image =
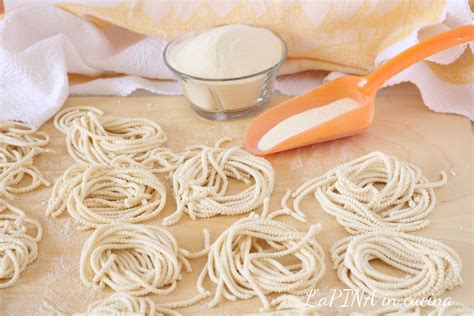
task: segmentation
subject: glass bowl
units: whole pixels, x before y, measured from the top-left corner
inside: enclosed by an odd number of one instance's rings
[[[170,54],[176,45],[182,41],[187,40],[208,30],[203,31],[187,33],[176,38],[167,45],[163,54],[165,64],[177,78],[181,84],[185,95],[189,101],[192,109],[199,115],[205,118],[220,121],[239,117],[260,111],[266,106],[272,91],[275,78],[280,67],[287,57],[287,47],[282,38],[276,35],[281,41],[282,56],[280,60],[274,65],[260,72],[240,77],[216,79],[203,78],[190,75],[176,69],[170,64],[169,60]]]

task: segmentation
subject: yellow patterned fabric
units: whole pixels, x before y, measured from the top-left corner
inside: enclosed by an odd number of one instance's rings
[[[85,17],[100,26],[117,25],[135,32],[170,40],[180,33],[231,23],[245,23],[268,28],[283,37],[289,47],[289,58],[281,72],[292,73],[313,69],[361,74],[366,74],[375,64],[375,59],[382,51],[399,42],[421,28],[438,23],[444,20],[447,8],[447,0],[362,0],[338,1],[334,0],[312,1],[214,1],[207,0],[185,1],[161,1],[139,0],[137,1],[119,1],[114,5],[100,7],[80,4],[58,4],[58,6],[76,15]],[[466,80],[472,80],[473,65],[472,60],[472,52],[468,52],[460,63],[452,66],[431,65],[433,72],[444,80],[454,83],[466,83]],[[451,68],[458,71],[451,72]]]

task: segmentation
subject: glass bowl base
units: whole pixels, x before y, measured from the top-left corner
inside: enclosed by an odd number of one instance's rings
[[[243,109],[231,111],[221,111],[215,112],[207,111],[191,102],[189,102],[192,110],[198,115],[204,118],[209,120],[222,121],[239,118],[245,116],[247,116],[258,113],[265,109],[268,104],[268,98],[261,100],[254,104],[249,107]]]

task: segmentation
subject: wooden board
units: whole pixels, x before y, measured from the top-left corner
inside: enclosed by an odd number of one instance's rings
[[[277,208],[286,188],[294,189],[307,180],[323,173],[334,166],[372,151],[383,151],[418,165],[429,179],[438,180],[440,170],[454,171],[456,176],[450,177],[447,186],[437,190],[438,204],[430,216],[431,226],[415,234],[431,237],[446,243],[459,253],[464,263],[463,275],[464,285],[444,294],[474,307],[474,301],[471,295],[474,291],[473,274],[474,257],[473,234],[472,132],[469,120],[459,116],[431,112],[423,105],[416,89],[408,84],[381,91],[377,99],[375,123],[362,135],[312,146],[274,155],[269,158],[276,172],[276,189],[271,202],[273,208]],[[23,209],[32,217],[40,221],[44,229],[44,237],[40,244],[38,259],[22,273],[19,282],[11,288],[0,290],[0,315],[25,315],[54,313],[49,305],[69,313],[84,311],[89,304],[98,299],[106,297],[111,291],[99,292],[84,286],[79,279],[79,259],[82,246],[90,233],[75,230],[73,221],[65,214],[55,221],[45,217],[45,204],[50,194],[50,188],[42,188],[30,193],[19,195],[12,202]],[[121,97],[76,97],[68,99],[66,106],[91,105],[101,108],[108,113],[123,117],[138,116],[149,118],[161,124],[169,137],[168,146],[174,149],[181,149],[189,145],[205,143],[211,145],[221,137],[232,136],[237,144],[242,144],[247,127],[253,119],[249,118],[227,122],[213,122],[202,119],[192,113],[183,97]],[[202,243],[202,230],[205,226],[210,230],[213,240],[238,217],[217,217],[205,220],[192,221],[186,216],[176,225],[171,228],[182,248],[198,250]],[[50,147],[56,153],[40,156],[35,163],[51,182],[74,163],[67,153],[63,135],[57,131],[50,121],[41,128],[52,137]],[[317,238],[326,251],[337,240],[347,235],[331,216],[325,213],[314,199],[309,198],[303,203],[309,222],[321,222],[324,228]],[[204,303],[180,310],[185,314],[204,315],[226,314],[231,315],[259,311],[260,302],[256,299],[234,302],[222,301],[218,307],[209,310]],[[167,302],[190,297],[196,293],[195,286],[196,277],[204,263],[204,259],[192,261],[193,272],[184,276],[176,291],[165,297],[151,296],[158,302]],[[320,296],[330,296],[332,289],[341,289],[345,286],[338,280],[327,255],[326,262],[328,270],[318,287]],[[163,217],[174,211],[175,203],[168,197],[167,207],[160,215],[149,223],[158,224]],[[276,96],[270,101],[274,105],[285,98]],[[330,311],[336,313],[340,299]],[[296,224],[302,229],[308,228],[308,224]],[[341,308],[342,314],[348,312],[349,308]],[[206,283],[209,289],[214,289],[213,285]]]

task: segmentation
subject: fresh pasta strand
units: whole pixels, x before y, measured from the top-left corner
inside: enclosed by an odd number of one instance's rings
[[[99,226],[89,238],[82,249],[80,265],[80,276],[83,283],[90,287],[102,290],[106,285],[117,292],[121,292],[135,296],[141,296],[153,293],[159,295],[165,295],[172,292],[181,278],[181,273],[183,266],[189,273],[191,269],[188,259],[205,255],[205,250],[194,254],[179,248],[176,239],[167,229],[157,226],[130,224],[109,224]],[[208,232],[205,230],[205,242],[209,242]],[[208,295],[203,291],[199,296]]]
[[[325,272],[324,253],[321,247],[314,238],[321,228],[319,224],[312,225],[306,233],[298,231],[291,225],[274,219],[281,215],[289,215],[303,221],[300,214],[295,213],[286,207],[286,201],[289,196],[289,191],[282,202],[282,209],[268,214],[268,199],[265,199],[262,215],[252,213],[247,217],[239,220],[224,231],[210,247],[207,262],[198,279],[197,288],[200,293],[206,293],[203,283],[207,275],[217,287],[213,300],[207,305],[211,307],[216,306],[222,298],[233,301],[240,299],[247,299],[257,296],[262,303],[264,311],[268,311],[271,306],[266,294],[275,293],[288,293],[298,295],[304,295],[314,288]],[[279,260],[286,256],[291,256],[299,263],[289,264]]]
[[[474,315],[474,309],[467,306],[458,302],[452,302],[452,304],[446,305],[442,305],[426,306],[422,307],[418,306],[406,306],[403,304],[390,306],[381,308],[373,311],[355,312],[351,313],[350,316],[392,316],[403,315],[420,316],[424,315],[431,316],[463,316]]]
[[[454,303],[447,306],[438,306],[429,312],[428,316],[458,316],[463,315],[467,316],[470,315],[474,315],[474,309],[461,303],[457,302],[452,302]]]
[[[24,212],[3,200],[0,200],[0,289],[9,287],[15,284],[18,280],[20,275],[30,263],[36,260],[38,253],[38,248],[37,243],[42,239],[42,229],[40,224],[35,220],[26,217]],[[28,233],[28,227],[33,227],[37,234],[32,236]]]
[[[25,123],[8,121],[6,122],[0,122],[0,197],[4,196],[8,198],[12,198],[11,194],[28,192],[33,190],[42,185],[50,186],[50,184],[42,175],[38,169],[32,165],[34,157],[42,153],[47,152],[43,147],[49,143],[49,136],[42,132],[37,131],[35,127]],[[19,186],[26,175],[31,177],[31,182],[25,185]]]
[[[422,316],[421,307],[415,306],[392,305],[391,305],[374,310],[370,311],[352,312],[351,311],[350,316],[395,316],[399,315],[410,316]]]
[[[152,121],[140,118],[124,118],[106,117],[101,119],[92,112],[88,113],[74,120],[72,125],[68,130],[66,141],[68,148],[70,154],[77,163],[110,163],[113,158],[121,155],[125,155],[140,163],[147,158],[150,151],[166,142],[167,138],[160,126]]]
[[[51,196],[48,202],[47,214],[53,218],[58,216],[66,210],[80,225],[79,229],[83,230],[97,227],[103,224],[120,223],[135,223],[144,221],[153,217],[160,213],[165,206],[166,198],[165,186],[148,170],[135,165],[133,161],[123,161],[115,159],[111,165],[79,166],[72,166],[65,173],[54,185]]]
[[[74,119],[80,118],[90,112],[94,113],[101,116],[105,114],[103,111],[97,108],[90,106],[75,106],[75,107],[63,109],[56,114],[53,121],[55,128],[64,134],[67,134],[68,129],[72,127]]]
[[[158,304],[148,297],[136,297],[122,293],[116,293],[103,300],[97,301],[89,306],[86,312],[83,313],[73,314],[78,316],[99,315],[117,315],[115,314],[127,315],[131,314],[136,315],[145,315],[149,316],[168,315],[177,316],[182,315],[173,309],[191,306],[208,296],[198,296],[188,300],[165,304]]]
[[[0,200],[0,229],[2,233],[9,234],[26,234],[27,232],[28,226],[36,228],[37,235],[32,238],[38,241],[41,240],[42,232],[41,226],[38,221],[27,217],[24,211],[1,199]]]
[[[189,148],[187,153],[194,156],[185,160],[172,174],[173,191],[177,206],[176,212],[162,220],[164,225],[171,225],[177,223],[185,212],[194,220],[198,218],[206,218],[218,215],[237,215],[247,213],[261,206],[264,199],[269,197],[273,191],[274,183],[274,172],[272,166],[267,160],[252,155],[237,147],[227,148],[219,147],[230,139],[222,139],[216,143],[215,147],[197,146]],[[229,179],[234,179],[243,183],[248,187],[243,190],[230,196],[227,192],[230,186]]]
[[[35,127],[29,124],[25,123],[10,121],[6,121],[4,122],[0,122],[0,143],[24,148],[35,147],[41,147],[45,146],[49,143],[50,139],[46,133],[38,131]]]
[[[86,312],[74,314],[78,316],[99,315],[115,315],[119,314],[124,315],[130,314],[131,315],[147,315],[151,316],[160,315],[177,315],[179,314],[169,309],[159,308],[154,301],[147,297],[134,297],[130,295],[122,293],[116,293],[105,299],[97,301],[89,306]]]
[[[167,137],[159,124],[143,118],[119,118],[111,116],[102,116],[103,112],[94,107],[80,106],[65,109],[57,114],[54,119],[56,128],[66,134],[66,141],[68,152],[76,162],[83,165],[92,164],[110,164],[115,157],[123,156],[133,160],[144,167],[149,168],[155,173],[172,172],[185,158],[184,154],[175,153],[171,150],[161,146],[167,141]]]
[[[425,217],[430,214],[436,204],[436,200],[433,188],[443,186],[447,180],[446,172],[441,171],[442,179],[438,182],[430,182],[422,175],[421,170],[417,167],[380,152],[373,152],[364,156],[339,166],[329,171],[322,176],[308,181],[293,193],[295,210],[300,211],[300,203],[307,194],[313,192],[324,211],[336,217],[338,221],[351,235],[376,230],[392,230],[406,232],[419,230],[427,226],[429,222]]]
[[[343,239],[334,244],[331,249],[331,254],[334,268],[337,272],[339,279],[350,288],[362,290],[368,293],[374,293],[374,297],[394,299],[400,301],[407,299],[422,298],[431,296],[435,297],[463,283],[461,276],[462,263],[456,252],[442,243],[431,239],[401,232],[387,231],[377,231],[349,237]],[[397,277],[375,269],[370,262],[378,258],[385,264],[404,273],[406,277]]]
[[[321,314],[320,309],[316,306],[311,306],[310,304],[306,304],[300,296],[284,294],[273,299],[270,304],[274,310],[269,312],[257,313],[251,314],[247,314],[247,316],[306,316],[313,316],[324,315],[326,314]]]

